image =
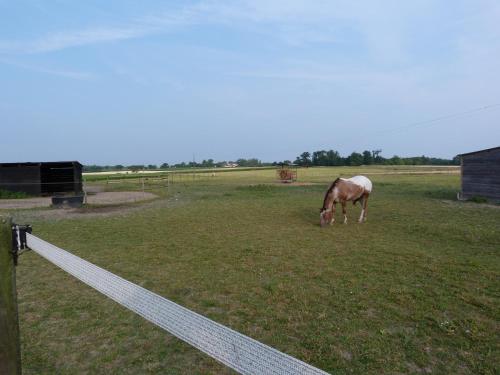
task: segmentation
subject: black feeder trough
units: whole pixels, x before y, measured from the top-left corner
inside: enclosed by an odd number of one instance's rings
[[[79,195],[75,196],[53,196],[52,199],[52,206],[59,208],[69,207],[74,208],[81,207],[83,204],[84,200],[84,196],[82,195]]]

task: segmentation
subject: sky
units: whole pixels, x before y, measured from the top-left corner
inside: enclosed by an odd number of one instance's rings
[[[333,148],[345,156],[354,151],[382,149],[385,157],[423,155],[450,158],[457,154],[500,145],[500,2],[496,0],[413,1],[261,0],[138,1],[0,0],[0,162],[78,160],[85,164],[156,164],[205,159],[226,160],[255,157],[265,161],[293,160],[302,152]]]

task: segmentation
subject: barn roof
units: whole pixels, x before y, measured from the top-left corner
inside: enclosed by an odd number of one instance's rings
[[[4,167],[23,166],[29,166],[54,165],[67,164],[83,166],[77,161],[57,161],[55,162],[24,162],[4,163],[0,163],[0,167]]]
[[[467,153],[460,154],[457,156],[463,156],[475,154],[480,153],[493,151],[500,150],[500,146],[498,147],[497,147],[486,149],[475,151]]]

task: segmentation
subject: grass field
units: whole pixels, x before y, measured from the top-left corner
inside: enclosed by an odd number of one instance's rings
[[[180,181],[159,191],[158,205],[132,212],[102,217],[91,216],[99,209],[93,207],[83,219],[31,220],[35,234],[125,278],[230,327],[333,374],[499,374],[500,207],[455,201],[460,182],[456,170],[433,168],[340,168],[299,169],[299,185],[277,185],[273,170],[239,171]],[[225,367],[104,297],[31,252],[22,256],[18,268],[18,287],[24,374],[53,374],[98,373],[121,374],[157,373],[180,374],[231,373]],[[327,184],[338,175],[367,173],[375,185],[368,206],[368,222],[356,224],[359,207],[348,206],[349,223],[319,228],[319,210]]]

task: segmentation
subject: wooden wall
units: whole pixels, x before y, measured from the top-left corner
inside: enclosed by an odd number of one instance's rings
[[[495,201],[500,201],[500,148],[482,151],[475,153],[466,155],[462,155],[461,159],[462,187],[462,199],[468,199],[475,197],[483,197]]]
[[[16,192],[25,192],[32,195],[38,195],[41,193],[40,178],[40,166],[36,164],[23,165],[23,164],[15,165],[17,164],[5,164],[0,166],[0,189]]]
[[[82,180],[82,167],[80,163],[76,162],[42,162],[40,163],[0,163],[0,189],[18,192],[24,192],[33,195],[52,195],[58,193],[72,193],[79,194],[83,191]]]

